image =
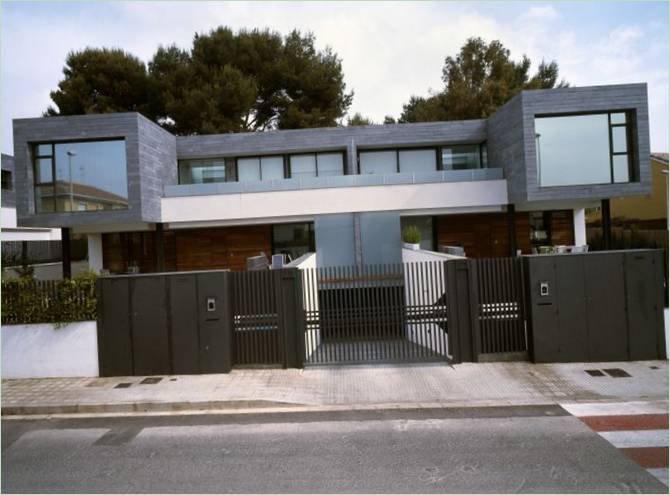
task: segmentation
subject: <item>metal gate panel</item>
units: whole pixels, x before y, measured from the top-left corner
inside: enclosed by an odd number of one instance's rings
[[[606,252],[589,255],[589,260],[585,264],[585,279],[587,299],[588,346],[589,356],[592,361],[608,361],[625,360],[628,354],[623,263],[623,258],[619,255],[610,255]]]
[[[168,281],[170,288],[170,313],[172,334],[171,342],[173,361],[173,374],[194,374],[200,372],[199,361],[199,337],[197,313],[197,289],[196,280],[193,275],[176,275],[169,277]]]
[[[167,374],[171,372],[171,365],[166,288],[166,282],[163,276],[137,276],[130,279],[132,340],[133,344],[133,356],[134,374],[139,375]]]
[[[98,317],[97,328],[99,367],[100,375],[104,377],[111,376],[128,376],[133,375],[133,358],[130,319],[129,278],[99,278],[97,286],[97,309]]]
[[[505,357],[518,358],[520,354],[527,354],[527,345],[525,327],[524,294],[521,258],[487,258],[468,261],[472,264],[475,273],[476,287],[477,315],[479,331],[479,360],[500,359]]]
[[[285,364],[285,356],[284,339],[279,327],[277,292],[280,279],[280,271],[250,271],[231,273],[233,298],[233,327],[234,361],[237,365],[270,365]]]
[[[306,364],[332,364],[447,360],[447,354],[445,278],[443,261],[414,263],[310,268],[302,271],[303,303],[306,323],[304,345]]]
[[[662,251],[637,251],[625,253],[624,258],[626,277],[626,301],[628,324],[629,360],[661,359],[665,358],[665,344],[663,324],[663,268]]]

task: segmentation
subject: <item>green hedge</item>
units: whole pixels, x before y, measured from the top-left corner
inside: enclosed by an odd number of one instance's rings
[[[2,281],[2,324],[56,323],[61,324],[77,321],[87,321],[96,319],[96,300],[95,289],[96,275],[92,272],[88,272],[69,280],[37,281],[31,278],[10,279]]]

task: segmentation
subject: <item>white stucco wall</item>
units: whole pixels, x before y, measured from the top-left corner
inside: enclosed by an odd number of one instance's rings
[[[280,191],[177,197],[163,197],[161,201],[162,223],[227,220],[242,220],[328,214],[347,212],[368,212],[423,209],[500,206],[508,203],[506,180],[486,180],[461,182],[330,188],[287,191]]]
[[[587,244],[586,235],[585,212],[584,208],[573,209],[574,240],[574,245],[578,246],[582,246]]]
[[[95,321],[71,323],[58,329],[52,324],[4,325],[0,328],[1,340],[2,378],[84,377],[99,377],[97,341],[97,327]]]
[[[89,265],[89,269],[99,273],[103,268],[102,234],[88,234],[87,237],[88,253]]]

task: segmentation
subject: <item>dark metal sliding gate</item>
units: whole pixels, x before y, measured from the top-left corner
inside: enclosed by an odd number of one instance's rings
[[[277,295],[277,271],[265,271],[231,272],[233,328],[233,350],[234,362],[239,365],[276,364],[284,364],[284,337],[280,331],[279,326]]]
[[[476,280],[476,304],[478,329],[479,339],[477,352],[479,360],[510,358],[526,358],[528,349],[526,336],[524,302],[524,283],[522,257],[515,258],[497,258],[470,260]]]
[[[421,262],[415,263],[314,268],[302,270],[303,301],[305,312],[305,364],[423,361],[447,360],[447,325],[444,262]]]

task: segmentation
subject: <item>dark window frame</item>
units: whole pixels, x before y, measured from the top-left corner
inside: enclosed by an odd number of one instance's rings
[[[7,191],[12,191],[13,189],[13,175],[11,170],[4,170],[4,169],[0,172],[2,172],[2,181],[1,179],[2,185],[2,190]],[[5,177],[7,177],[7,180],[5,180]]]
[[[482,152],[482,147],[487,145],[487,141],[473,142],[445,143],[444,144],[423,146],[422,145],[399,147],[390,147],[357,148],[356,167],[356,175],[361,175],[361,165],[360,154],[370,152],[395,152],[396,156],[396,173],[400,173],[400,167],[399,152],[404,151],[435,150],[436,155],[436,171],[444,171],[444,166],[442,156],[442,149],[455,146],[464,146],[473,145],[478,146],[480,157],[480,168],[488,168],[488,165],[483,167]]]
[[[318,155],[329,154],[342,154],[342,175],[346,175],[346,151],[341,150],[337,150],[327,151],[324,150],[320,151],[306,152],[290,153],[285,155],[286,167],[287,165],[285,178],[294,178],[292,174],[291,165],[291,156],[304,156],[313,155],[315,160],[316,173],[316,177],[319,177]]]
[[[53,214],[57,213],[76,214],[88,214],[126,210],[130,209],[129,198],[126,198],[127,204],[125,208],[119,208],[115,210],[59,210],[56,195],[57,188],[56,187],[57,180],[56,173],[56,154],[55,149],[56,145],[65,144],[96,143],[101,142],[120,141],[124,143],[124,147],[126,163],[126,187],[128,187],[128,172],[127,165],[128,161],[126,136],[105,136],[107,137],[73,139],[49,141],[37,141],[27,143],[30,150],[33,175],[33,194],[35,195],[38,187],[49,186],[53,188],[53,212],[37,212],[35,205],[34,214]],[[50,158],[51,162],[51,174],[52,180],[47,182],[36,182],[35,177],[37,177],[36,169],[38,159]],[[38,154],[39,146],[51,145],[51,155],[42,155]]]
[[[275,253],[275,249],[276,245],[275,240],[275,227],[283,226],[298,225],[308,225],[308,246],[309,252],[316,252],[315,241],[315,230],[314,221],[308,221],[304,222],[295,222],[281,223],[271,224],[270,241],[270,247],[271,255],[278,254],[282,253]]]
[[[634,166],[637,155],[638,142],[636,137],[637,121],[637,113],[635,108],[624,108],[622,109],[595,110],[576,112],[542,113],[534,114],[533,119],[543,118],[580,116],[597,115],[606,115],[608,124],[608,136],[610,171],[610,182],[594,184],[587,184],[590,186],[604,186],[618,184],[625,184],[639,181],[638,172]],[[614,162],[613,157],[619,155],[628,155],[628,182],[614,182]],[[627,152],[613,152],[613,146],[612,127],[626,127]],[[611,119],[612,114],[617,114],[622,113],[626,115],[625,123],[620,123],[612,124]],[[579,186],[581,184],[553,186],[542,186],[538,183],[539,189],[560,188]],[[535,141],[536,152],[537,157],[537,144]]]

